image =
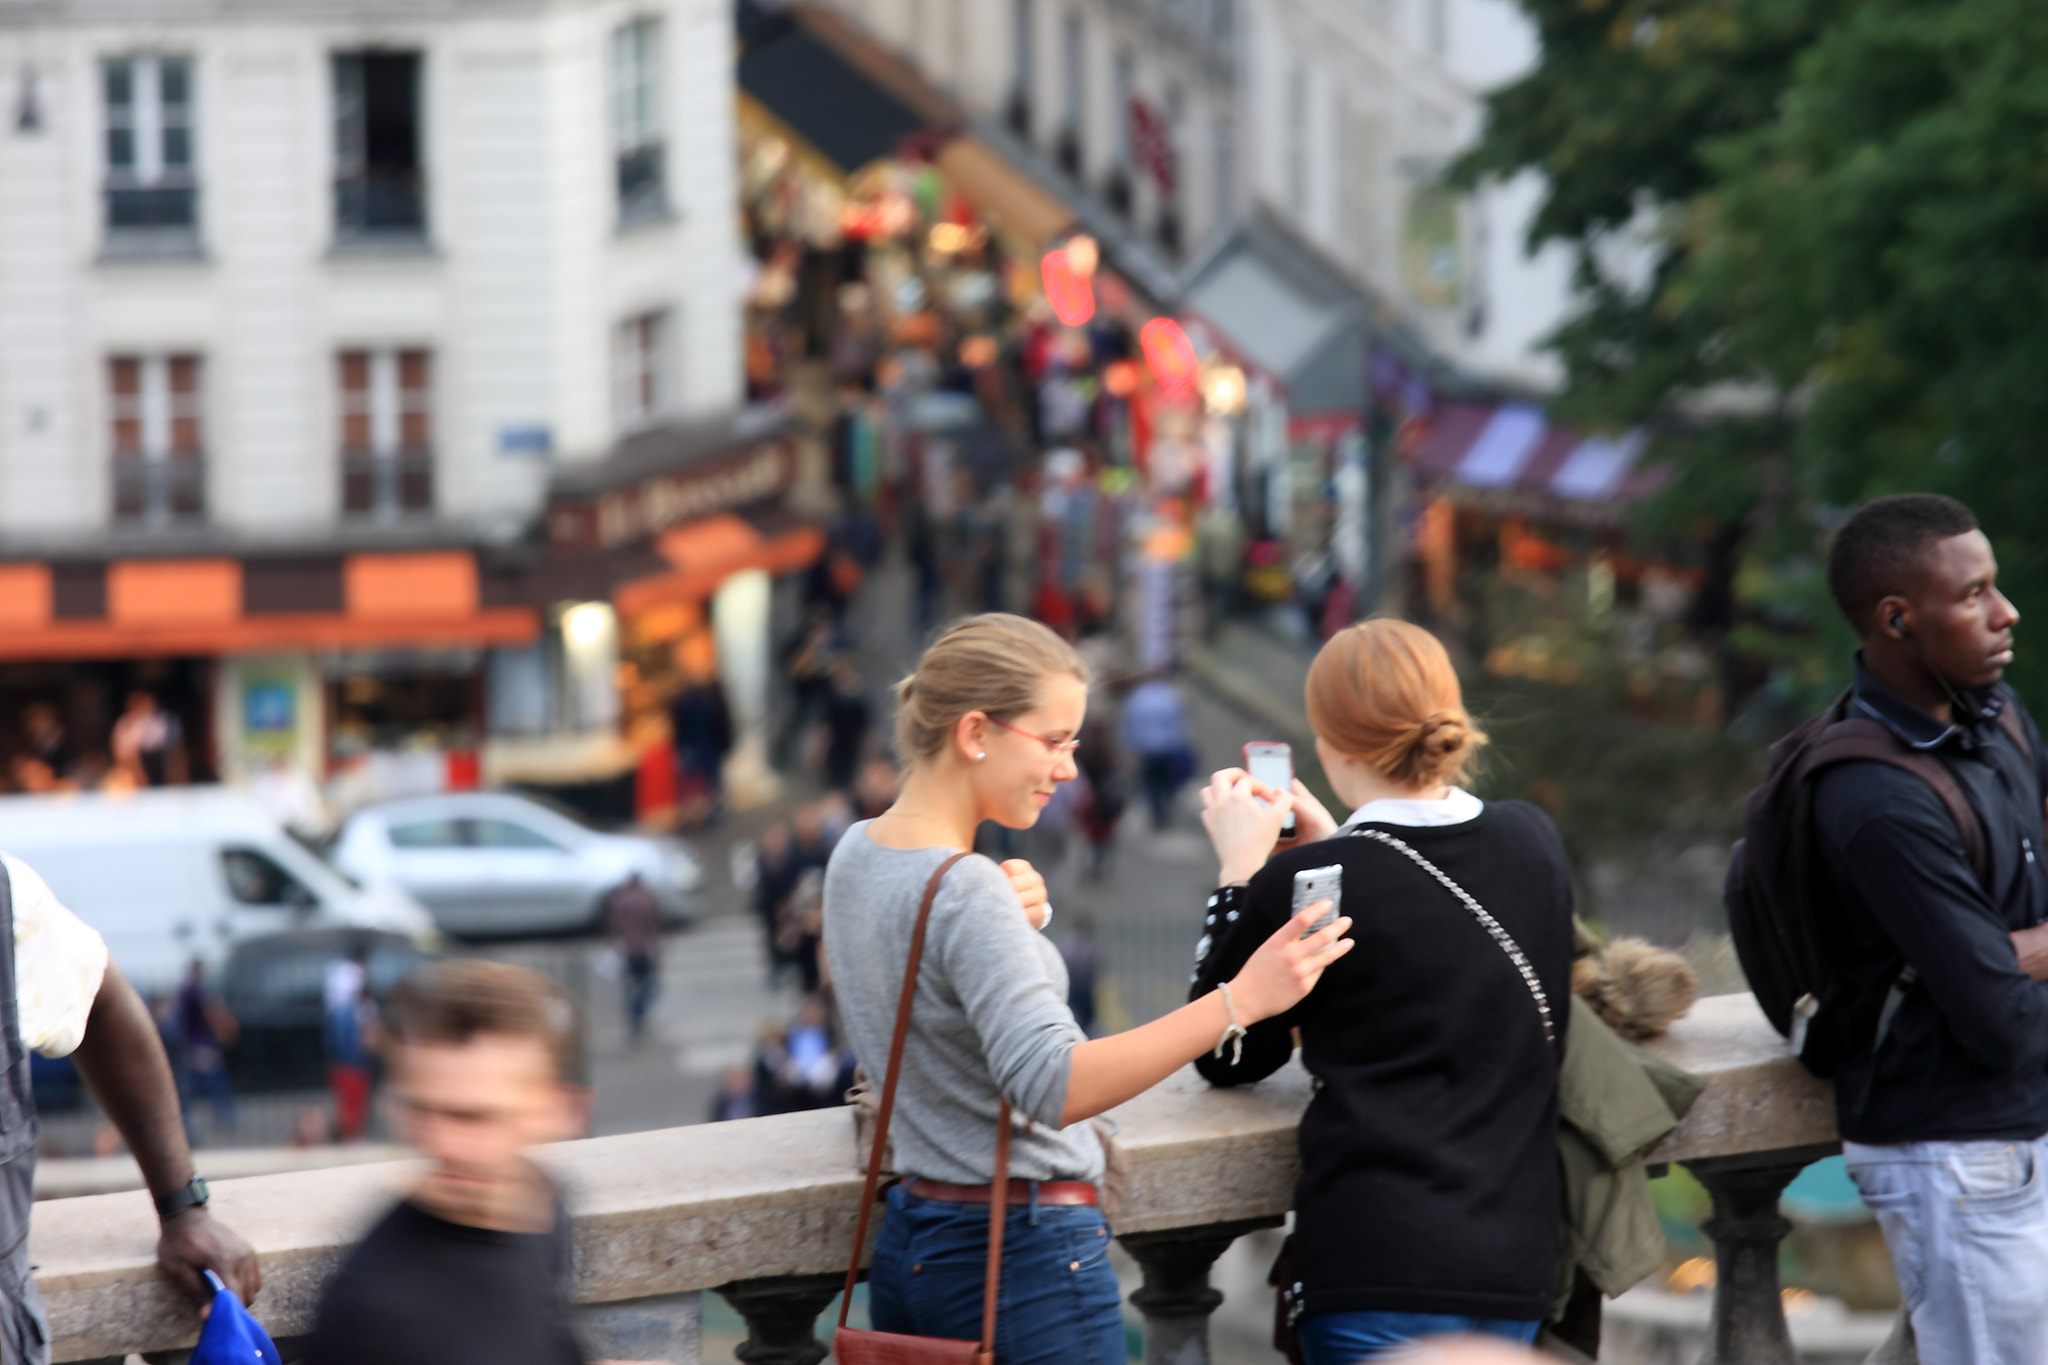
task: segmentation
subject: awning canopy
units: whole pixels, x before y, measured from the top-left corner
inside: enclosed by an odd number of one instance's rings
[[[738,515],[722,513],[667,532],[656,538],[656,552],[671,568],[620,584],[611,595],[617,610],[628,615],[668,602],[698,603],[709,597],[730,574],[750,569],[761,569],[773,574],[789,573],[814,563],[824,548],[824,532],[816,526],[801,526],[770,535]]]
[[[473,552],[452,550],[285,559],[208,558],[55,565],[33,561],[0,565],[0,659],[91,659],[259,653],[278,650],[482,646],[525,643],[539,634],[539,614],[528,606],[495,604]]]
[[[899,150],[905,141],[932,128],[928,119],[845,57],[840,48],[821,39],[796,12],[766,10],[752,0],[741,0],[739,22],[741,45],[736,76],[739,89],[846,176]]]
[[[1431,418],[1424,434],[1407,458],[1418,477],[1460,502],[1496,505],[1504,509],[1559,513],[1583,517],[1644,498],[1661,486],[1669,473],[1661,467],[1638,467],[1647,442],[1639,431],[1618,437],[1590,436],[1569,427],[1552,425],[1537,406],[1512,402],[1504,405],[1450,405]]]
[[[1284,385],[1290,410],[1296,413],[1342,410],[1363,413],[1367,400],[1367,360],[1375,311],[1370,298],[1277,225],[1261,214],[1241,225],[1195,272],[1183,294],[1184,308],[1212,328],[1225,348]]]
[[[771,10],[754,0],[740,0],[738,81],[745,110],[795,138],[822,163],[844,178],[879,160],[911,150],[928,157],[952,189],[1008,235],[1036,248],[1073,227],[1074,214],[1060,199],[983,138],[963,131],[967,113],[905,60],[870,37],[844,16],[818,5],[790,5]]]

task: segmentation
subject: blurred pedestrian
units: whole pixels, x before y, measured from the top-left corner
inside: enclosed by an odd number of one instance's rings
[[[304,1358],[308,1365],[579,1365],[586,1359],[571,1327],[571,1227],[559,1187],[526,1156],[530,1148],[571,1136],[577,1119],[564,1083],[573,1035],[573,1005],[544,975],[511,965],[470,959],[433,964],[398,989],[391,1008],[393,1111],[401,1133],[429,1164],[424,1175],[351,1251],[322,1296]]]
[[[54,778],[70,777],[75,756],[67,731],[55,706],[46,702],[35,702],[26,707],[23,713],[24,750],[29,756],[47,766]]]
[[[323,1040],[330,1093],[334,1099],[336,1136],[342,1143],[360,1140],[366,1131],[372,1085],[371,1063],[376,1031],[375,1006],[368,987],[367,951],[359,945],[346,956],[330,963],[323,984]]]
[[[714,1098],[708,1118],[709,1122],[720,1122],[753,1117],[755,1113],[753,1077],[749,1069],[743,1066],[727,1068],[722,1078],[720,1091]]]
[[[679,794],[683,805],[701,801],[707,816],[716,816],[723,799],[722,765],[733,746],[732,719],[727,697],[714,671],[700,670],[668,706],[672,737],[682,789]]]
[[[205,963],[194,958],[176,998],[174,1018],[177,1067],[188,1140],[192,1134],[197,1094],[203,1092],[213,1108],[215,1131],[231,1131],[235,1125],[236,1111],[225,1059],[225,1050],[234,1044],[240,1028],[232,1014],[207,985]]]
[[[886,757],[878,756],[867,761],[855,785],[853,797],[856,818],[860,820],[872,819],[881,814],[894,801],[898,791],[900,779],[895,764]]]
[[[162,709],[153,693],[139,689],[130,693],[126,709],[114,726],[111,740],[114,760],[139,788],[184,784],[189,777],[184,750],[182,726],[175,715]]]
[[[1114,850],[1116,831],[1127,804],[1126,783],[1119,761],[1114,719],[1106,719],[1084,725],[1075,759],[1078,770],[1088,783],[1087,799],[1080,813],[1080,825],[1089,850],[1087,878],[1098,883],[1105,879]]]
[[[1134,690],[1124,704],[1120,725],[1123,746],[1136,757],[1154,829],[1165,829],[1171,822],[1173,800],[1195,771],[1196,761],[1190,740],[1185,705],[1177,685],[1162,675],[1153,675]]]
[[[1055,936],[1055,943],[1067,968],[1068,978],[1067,1004],[1077,1024],[1092,1037],[1095,1033],[1098,1013],[1097,987],[1099,966],[1099,949],[1092,917],[1083,915],[1075,918],[1063,933]]]
[[[247,1242],[209,1216],[207,1185],[195,1175],[168,1060],[149,1010],[110,958],[102,938],[61,903],[35,871],[12,857],[0,857],[0,1072],[10,1079],[7,1143],[0,1145],[0,1353],[10,1365],[45,1365],[49,1358],[47,1322],[32,1272],[28,1239],[37,1160],[35,1095],[29,1080],[31,1054],[73,1058],[76,1070],[132,1153],[160,1218],[156,1260],[176,1285],[197,1302],[212,1297],[202,1273],[212,1269],[246,1302],[258,1292],[263,1277]]]
[[[768,984],[771,989],[776,986],[788,961],[783,954],[779,941],[782,914],[800,871],[789,827],[778,820],[763,830],[756,853],[756,871],[753,892],[753,908],[761,923],[769,967]]]
[[[830,690],[830,668],[837,641],[836,632],[829,614],[817,613],[811,617],[802,633],[786,654],[785,667],[791,690],[791,710],[775,746],[775,762],[778,767],[787,769],[801,755],[801,743],[816,713],[823,709]]]
[[[630,1042],[637,1044],[644,1035],[647,1016],[657,992],[662,923],[660,903],[637,870],[605,897],[604,911],[607,932],[623,963],[624,1008]]]
[[[822,984],[820,946],[822,939],[822,907],[824,872],[820,866],[804,866],[783,909],[778,935],[778,946],[785,960],[795,966],[803,993],[807,996],[816,995]]]
[[[848,791],[852,788],[871,719],[870,707],[862,691],[860,669],[851,656],[841,655],[834,661],[831,674],[831,688],[825,704],[824,718],[828,739],[825,756],[825,772],[828,786],[836,791]]]

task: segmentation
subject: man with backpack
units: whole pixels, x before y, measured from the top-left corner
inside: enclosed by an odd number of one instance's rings
[[[1880,498],[1857,511],[1837,532],[1828,562],[1829,590],[1861,639],[1851,692],[1774,749],[1772,778],[1753,796],[1728,885],[1732,928],[1759,1001],[1815,1071],[1835,1076],[1838,1124],[1850,1172],[1881,1225],[1926,1365],[2048,1365],[2048,983],[2048,876],[2044,876],[2043,793],[2048,777],[2040,733],[2001,678],[2012,657],[2017,610],[1997,589],[1993,550],[1968,509],[1948,498],[1919,494]]]

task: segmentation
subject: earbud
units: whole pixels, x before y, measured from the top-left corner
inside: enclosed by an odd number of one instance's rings
[[[1890,618],[1889,623],[1892,629],[1902,637],[1908,636],[1910,632],[1904,627],[1902,613],[1894,613]]]

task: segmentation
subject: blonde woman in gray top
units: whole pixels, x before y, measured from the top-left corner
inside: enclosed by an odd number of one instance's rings
[[[978,1338],[997,1120],[1003,1098],[1014,1108],[1010,1197],[1024,1212],[1007,1222],[995,1344],[998,1365],[1122,1365],[1126,1355],[1117,1288],[1106,1254],[1111,1234],[1097,1204],[1104,1154],[1086,1120],[1139,1094],[1248,1025],[1288,1010],[1349,947],[1347,918],[1309,935],[1317,905],[1270,937],[1225,989],[1123,1034],[1090,1041],[1067,1009],[1067,973],[1056,949],[1039,934],[1048,917],[1041,884],[1026,865],[968,857],[948,872],[933,906],[903,1059],[891,1138],[897,1167],[907,1178],[892,1188],[870,1273],[870,1318],[878,1331],[965,1340]],[[853,826],[833,853],[825,885],[824,945],[849,1035],[870,1076],[881,1082],[914,921],[929,877],[945,860],[970,849],[981,821],[1030,828],[1059,783],[1070,780],[1087,702],[1087,671],[1071,647],[1044,626],[1017,616],[989,613],[948,628],[897,689],[897,744],[909,768],[901,796],[881,817]],[[1286,808],[1290,793],[1256,792]]]

